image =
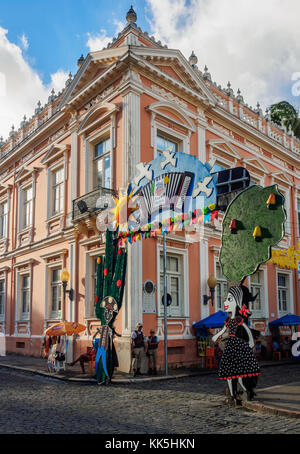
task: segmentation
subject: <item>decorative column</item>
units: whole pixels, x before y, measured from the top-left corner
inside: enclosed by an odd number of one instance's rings
[[[207,280],[209,276],[209,268],[208,245],[208,241],[205,237],[205,232],[204,232],[199,243],[200,261],[200,295],[201,315],[201,319],[205,318],[205,317],[209,316],[209,301],[207,305],[203,305],[203,295],[208,295],[209,289],[208,290]],[[203,231],[205,228],[205,226],[202,226]]]
[[[142,242],[139,241],[128,247],[127,277],[122,310],[122,338],[118,339],[118,353],[120,366],[120,370],[129,371],[131,358],[130,354],[130,337],[132,330],[134,330],[137,322],[142,322]],[[136,166],[140,161],[140,91],[132,88],[127,88],[123,95],[122,123],[123,131],[123,154],[122,159],[123,175],[123,187],[125,188],[133,178],[136,172]]]

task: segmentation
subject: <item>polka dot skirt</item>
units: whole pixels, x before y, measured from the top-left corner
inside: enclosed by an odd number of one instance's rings
[[[252,377],[260,375],[260,369],[252,349],[247,342],[237,337],[233,334],[239,325],[233,319],[228,323],[229,327],[229,337],[227,341],[225,349],[221,358],[218,374],[220,379],[232,379],[242,377]]]

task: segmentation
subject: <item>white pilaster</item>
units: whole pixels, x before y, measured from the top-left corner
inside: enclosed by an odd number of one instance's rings
[[[78,133],[74,132],[71,135],[71,156],[70,154],[71,159],[70,166],[71,166],[70,173],[70,205],[72,208],[72,201],[77,198],[77,191],[78,179],[77,175],[78,163],[78,159],[77,138],[77,134]]]
[[[200,293],[201,315],[201,320],[209,315],[209,308],[210,300],[207,305],[203,305],[203,295],[209,295],[209,289],[207,284],[207,280],[209,276],[209,272],[208,249],[208,240],[203,239],[199,242],[200,256]]]
[[[197,127],[198,143],[198,159],[203,163],[205,163],[207,161],[206,156],[206,151],[205,134],[205,130],[203,127],[199,126]]]
[[[123,187],[125,188],[133,178],[136,172],[136,166],[140,161],[140,95],[134,91],[127,91],[123,97]],[[138,242],[128,246],[128,257],[126,287],[124,296],[122,316],[123,316],[122,324],[123,334],[128,335],[135,327],[137,322],[142,320],[142,244],[140,240]]]

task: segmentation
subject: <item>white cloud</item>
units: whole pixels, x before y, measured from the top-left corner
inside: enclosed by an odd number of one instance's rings
[[[114,35],[112,37],[108,36],[107,37],[107,32],[105,29],[101,29],[99,33],[95,34],[93,34],[87,33],[88,39],[86,45],[89,49],[91,52],[96,51],[102,50],[105,47],[112,41],[113,37],[117,36],[120,31],[124,29],[125,25],[125,23],[121,21],[114,19],[114,21],[113,22],[116,28],[115,29]]]
[[[20,39],[21,39],[22,46],[25,51],[27,51],[29,46],[29,44],[27,36],[23,33]]]
[[[56,92],[64,87],[68,74],[61,70],[51,75],[51,81],[49,85],[45,85],[36,71],[35,72],[24,58],[21,47],[9,41],[7,37],[7,30],[0,27],[0,136],[7,138],[12,125],[14,125],[17,130],[25,113],[28,118],[32,116],[39,99],[43,105],[47,102],[51,89],[54,88]],[[28,41],[24,40],[23,44]]]
[[[300,2],[296,0],[290,0],[286,3],[279,0],[228,0],[224,1],[214,0],[146,0],[152,14],[150,26],[155,37],[172,48],[178,48],[188,59],[193,49],[198,58],[198,66],[201,71],[207,65],[214,81],[226,88],[229,80],[235,93],[239,87],[246,102],[255,106],[258,100],[263,107],[282,99],[287,99],[297,105],[300,99],[292,96],[292,74],[300,70],[300,49],[299,30]]]
[[[89,33],[87,34],[89,38],[86,44],[89,49],[91,52],[101,50],[108,45],[109,42],[111,42],[112,38],[107,36],[106,34],[106,30],[102,29],[99,34],[97,34],[93,35]]]

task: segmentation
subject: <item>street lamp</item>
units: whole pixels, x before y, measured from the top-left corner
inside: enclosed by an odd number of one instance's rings
[[[207,281],[210,291],[210,296],[206,295],[203,295],[203,304],[206,305],[210,299],[213,307],[214,300],[214,296],[215,288],[217,284],[217,280],[214,275],[210,275]]]
[[[74,293],[73,289],[71,287],[68,291],[66,288],[70,277],[70,275],[67,269],[65,267],[60,274],[60,279],[62,283],[63,287],[63,290],[64,300],[67,292],[68,292],[70,301],[73,301]]]

